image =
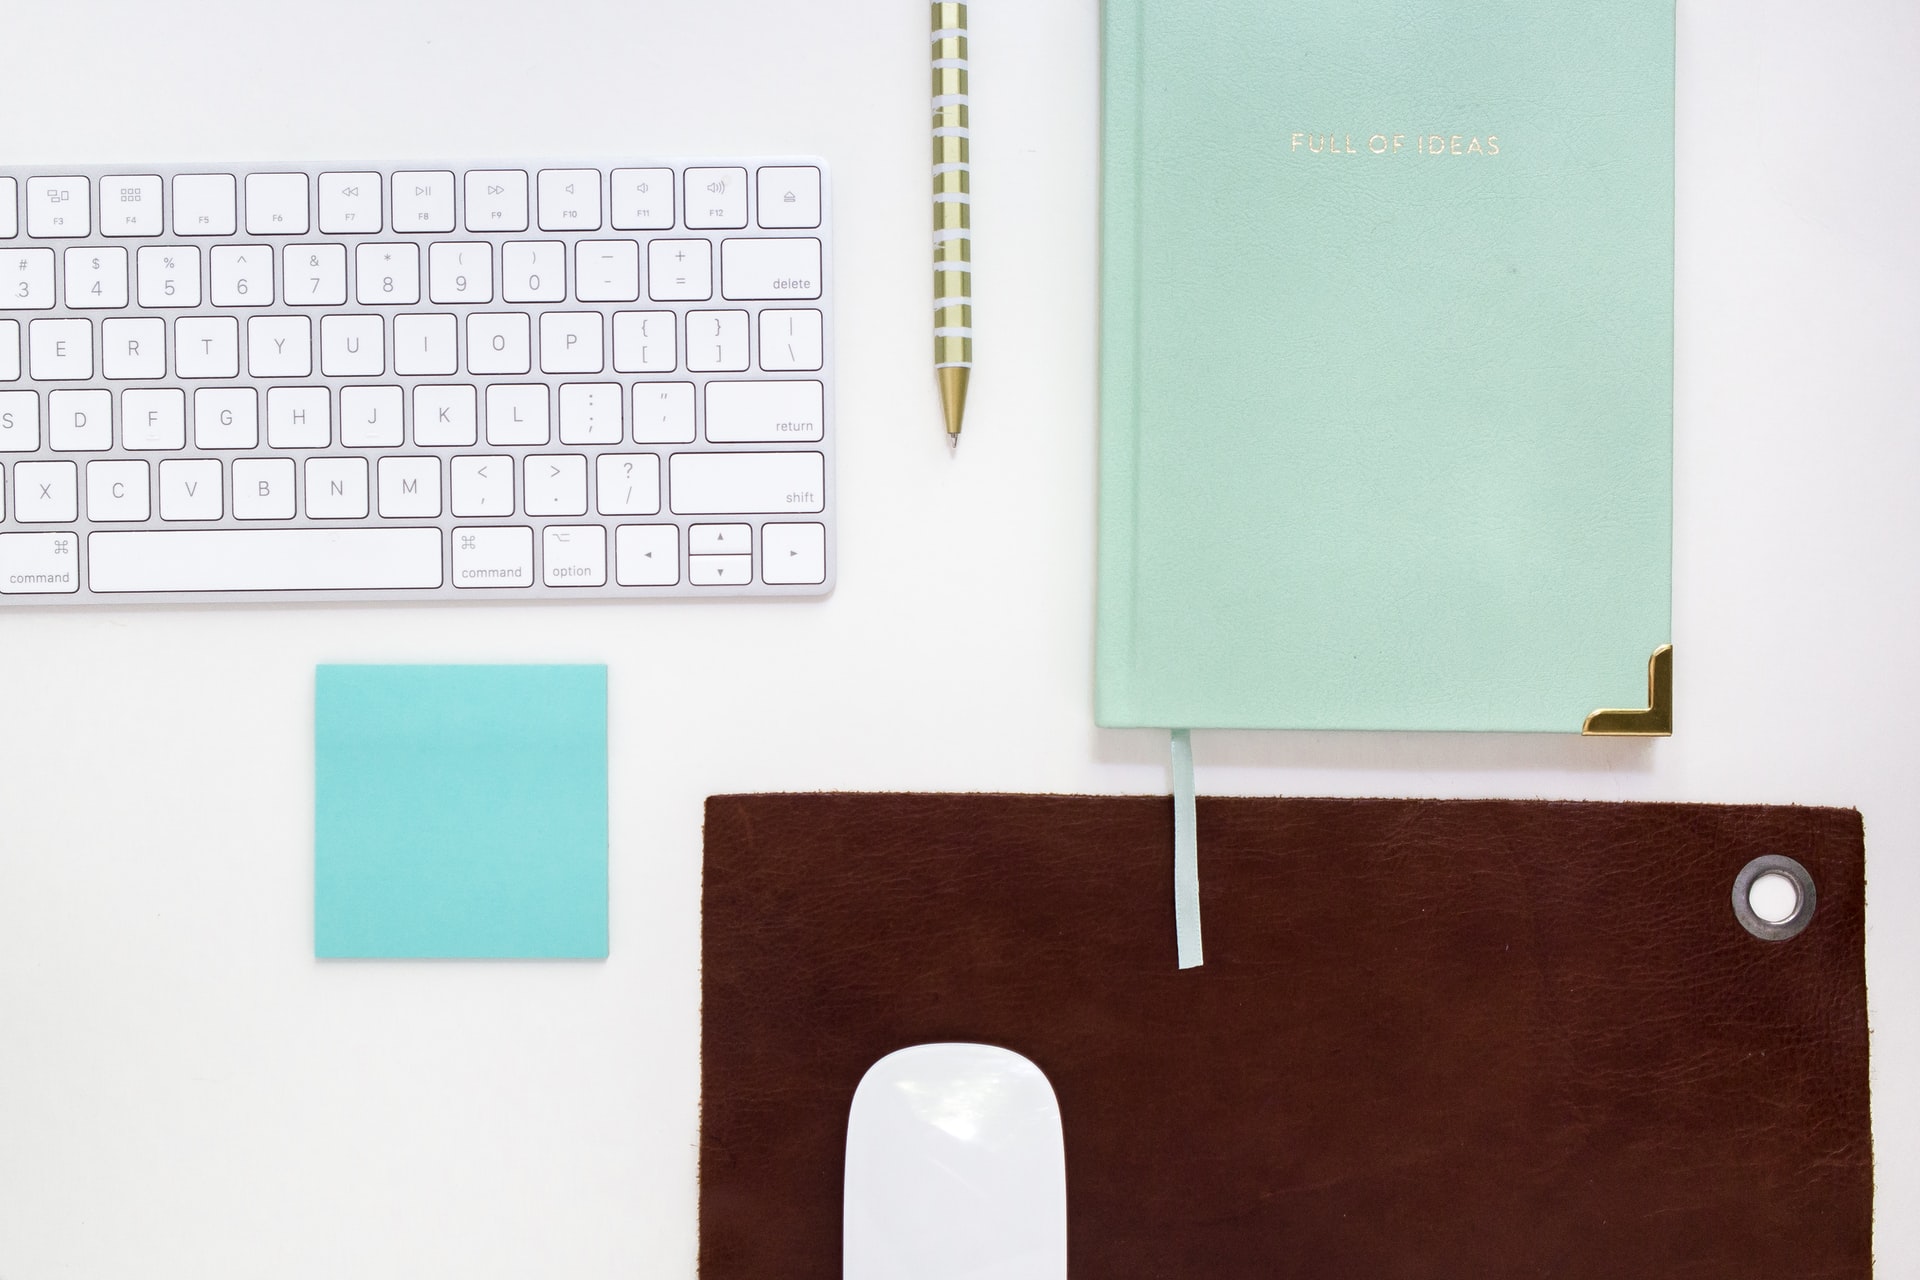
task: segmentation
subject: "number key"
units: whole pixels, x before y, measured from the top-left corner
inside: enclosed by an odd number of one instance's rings
[[[225,245],[211,249],[211,302],[217,306],[266,306],[273,302],[271,250],[263,246]]]
[[[54,268],[54,252],[47,247],[0,252],[0,310],[50,310],[55,305]]]
[[[346,250],[342,244],[289,244],[283,251],[283,290],[285,302],[290,305],[342,305],[347,299],[346,267]]]
[[[200,249],[193,246],[143,246],[137,253],[138,293],[140,307],[152,309],[197,307],[201,302]]]
[[[431,245],[429,252],[429,296],[433,303],[481,303],[491,301],[493,296],[491,246],[484,242],[444,242]]]
[[[419,246],[408,243],[369,243],[358,246],[356,253],[356,295],[360,305],[413,305],[420,300]]]
[[[70,309],[93,309],[126,307],[128,299],[128,261],[126,248],[114,247],[76,247],[65,250],[65,271],[67,304]]]

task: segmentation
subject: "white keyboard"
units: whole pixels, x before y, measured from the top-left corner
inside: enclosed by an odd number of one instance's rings
[[[0,604],[819,595],[832,589],[834,561],[829,200],[825,166],[815,159],[608,161],[0,168]]]

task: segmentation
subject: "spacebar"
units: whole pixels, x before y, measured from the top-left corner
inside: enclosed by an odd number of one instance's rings
[[[348,528],[328,529],[159,530],[96,532],[89,537],[89,585],[94,593],[369,590],[439,587],[443,580],[441,533],[436,528]]]

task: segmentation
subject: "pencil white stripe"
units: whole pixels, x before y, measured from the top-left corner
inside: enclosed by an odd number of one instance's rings
[[[937,164],[933,167],[933,174],[937,176],[950,172],[960,171],[965,172],[970,170],[970,162],[962,161],[961,162]]]
[[[935,245],[950,239],[958,239],[971,240],[970,228],[957,228],[955,229],[944,229],[936,231],[934,235]]]
[[[966,37],[968,33],[968,28],[944,28],[934,30],[932,34],[932,41],[937,42],[942,39],[953,37]]]
[[[936,109],[946,106],[964,106],[969,104],[970,94],[962,93],[932,96],[931,101],[932,107]]]
[[[936,337],[962,337],[971,338],[973,334],[973,329],[970,325],[961,327],[936,327],[934,333]]]

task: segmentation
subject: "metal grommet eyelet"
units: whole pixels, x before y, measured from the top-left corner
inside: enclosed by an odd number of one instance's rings
[[[1769,941],[1789,940],[1802,932],[1812,920],[1816,907],[1816,889],[1810,873],[1795,859],[1781,855],[1764,855],[1749,862],[1736,877],[1731,894],[1734,914],[1742,926],[1755,937]],[[1791,883],[1798,897],[1791,914],[1780,920],[1768,920],[1757,913],[1752,904],[1751,895],[1754,885],[1767,876],[1780,876]]]

